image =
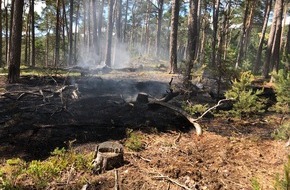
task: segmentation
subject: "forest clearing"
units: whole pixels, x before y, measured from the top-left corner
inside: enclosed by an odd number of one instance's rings
[[[290,190],[290,119],[289,115],[290,93],[290,2],[285,0],[182,0],[55,0],[0,0],[0,186],[0,190],[27,189],[140,190]]]
[[[180,84],[182,76],[169,74],[163,70],[156,67],[150,70],[145,67],[137,71],[113,71],[109,73],[95,76],[72,76],[66,77],[25,75],[20,79],[20,83],[12,84],[6,84],[5,77],[1,77],[1,83],[2,89],[0,101],[1,109],[0,151],[2,166],[0,179],[6,188],[35,189],[80,189],[84,186],[88,189],[116,189],[116,179],[115,172],[118,171],[118,185],[120,189],[251,189],[257,187],[264,189],[273,189],[277,182],[277,178],[282,179],[285,165],[289,151],[285,145],[286,141],[276,140],[272,136],[280,123],[281,115],[273,112],[267,112],[257,116],[241,119],[230,116],[205,117],[198,121],[203,130],[203,134],[198,136],[192,124],[182,115],[166,107],[150,105],[136,102],[136,95],[140,92],[144,92],[155,98],[161,98],[170,88],[168,82],[173,77],[172,84],[176,90]],[[99,143],[110,140],[117,141],[124,145],[124,164],[115,170],[110,170],[98,175],[93,173],[91,164],[95,147]],[[217,100],[211,98],[209,94],[200,89],[197,94],[188,99],[187,94],[181,94],[170,100],[168,104],[179,105],[186,100],[196,104],[203,104],[215,105]],[[70,85],[78,86],[78,98],[72,98],[74,88],[65,90],[62,96],[49,94]],[[40,160],[35,171],[31,171],[33,160]],[[46,169],[45,165],[56,168],[56,172]],[[285,122],[290,122],[287,117]]]

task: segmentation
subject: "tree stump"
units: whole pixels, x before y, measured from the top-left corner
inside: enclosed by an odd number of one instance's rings
[[[124,154],[123,150],[123,146],[120,143],[112,141],[106,141],[96,146],[95,150],[95,154],[93,162],[93,171],[98,174],[103,173],[107,170],[108,170],[122,166],[124,162],[123,154]]]
[[[149,102],[148,99],[148,94],[144,93],[139,93],[137,96],[136,102],[141,103],[147,104]]]

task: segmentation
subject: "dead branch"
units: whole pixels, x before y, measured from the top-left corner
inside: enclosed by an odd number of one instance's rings
[[[199,124],[197,122],[196,124],[196,119],[192,118],[190,114],[189,114],[185,111],[182,109],[172,105],[165,102],[153,101],[155,102],[151,102],[148,104],[156,104],[166,107],[175,111],[179,113],[185,117],[186,117],[189,122],[192,123],[196,130],[197,135],[201,135],[202,134],[202,130]]]
[[[161,175],[159,176],[154,176],[151,178],[156,179],[164,179],[173,183],[179,186],[180,187],[181,187],[187,190],[192,190],[192,189],[183,184],[182,184],[179,182],[167,176]]]
[[[231,100],[232,99],[222,99],[224,100],[220,100],[217,104],[210,108],[205,111],[202,115],[197,118],[193,118],[192,116],[182,109],[178,107],[172,105],[165,102],[156,101],[148,103],[151,104],[157,104],[166,107],[175,111],[187,118],[187,120],[191,123],[192,123],[196,130],[197,135],[201,135],[202,134],[202,130],[201,126],[197,123],[197,121],[203,118],[207,113],[221,105],[223,102]]]
[[[115,169],[115,190],[119,190],[120,189],[119,186],[119,182],[118,184],[119,179],[118,175],[118,171],[119,170]]]

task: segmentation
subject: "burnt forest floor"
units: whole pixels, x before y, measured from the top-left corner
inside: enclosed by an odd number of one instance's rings
[[[173,76],[173,84],[181,83],[181,76],[166,74],[169,72],[159,69],[148,71],[140,68],[140,70],[126,70],[112,71],[106,74],[90,76],[63,77],[57,76],[22,76],[18,84],[6,84],[6,76],[0,76],[0,160],[3,164],[7,159],[19,157],[27,161],[36,160],[45,160],[56,147],[66,147],[69,141],[75,140],[73,147],[82,153],[93,152],[96,144],[108,140],[116,140],[124,144],[127,137],[127,129],[137,131],[143,146],[141,151],[135,152],[125,148],[124,157],[127,163],[118,169],[120,185],[120,189],[136,190],[159,189],[207,189],[211,190],[220,189],[253,189],[253,181],[258,182],[262,189],[274,189],[275,178],[278,174],[283,175],[283,168],[289,152],[284,141],[275,140],[270,136],[279,125],[279,115],[269,112],[257,117],[244,120],[224,117],[204,118],[198,122],[204,130],[203,136],[197,136],[193,127],[183,116],[165,107],[151,106],[134,102],[138,93],[143,92],[149,94],[151,98],[161,98],[169,87],[169,82]],[[114,189],[115,179],[114,169],[96,176],[89,171],[83,171],[79,174],[75,174],[67,184],[60,187],[53,185],[48,189],[80,189],[78,182],[78,177],[85,176],[90,185],[87,189]],[[208,96],[201,94],[193,97],[195,103],[207,103],[212,105],[216,102]],[[187,97],[180,95],[168,102],[180,107],[182,101],[186,101]]]

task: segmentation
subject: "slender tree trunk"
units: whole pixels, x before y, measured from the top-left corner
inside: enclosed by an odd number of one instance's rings
[[[78,63],[77,62],[77,45],[79,42],[79,40],[77,40],[78,35],[79,37],[78,30],[79,14],[80,5],[78,2],[77,6],[76,19],[75,24],[75,28],[74,43],[74,64]]]
[[[217,37],[218,21],[218,17],[220,4],[220,0],[213,0],[213,30],[212,45],[211,66],[211,67],[215,67],[216,65],[216,51]]]
[[[230,38],[230,25],[231,9],[232,1],[230,0],[228,0],[226,8],[225,19],[226,24],[225,28],[225,32],[224,47],[224,51],[223,58],[226,59],[227,55],[228,48],[230,44],[231,39]]]
[[[26,23],[25,39],[25,51],[24,60],[25,60],[24,62],[26,66],[29,66],[30,64],[30,60],[28,54],[29,54],[30,40],[30,16],[31,14],[27,14]],[[30,8],[29,13],[31,12],[31,6],[30,4]],[[28,2],[31,4],[31,0]]]
[[[121,41],[121,32],[122,26],[121,28],[122,24],[121,26],[122,14],[122,0],[118,0],[117,5],[117,11],[116,26],[116,34],[118,42]]]
[[[8,6],[6,3],[5,10],[5,16],[6,14],[5,23],[5,29],[6,27],[5,36],[5,56],[6,54],[5,59],[6,65],[10,64],[8,63],[9,61],[9,37],[8,30],[9,26],[8,13]]]
[[[50,35],[49,22],[48,24],[49,21],[47,16],[46,25],[47,32],[46,37],[46,67],[50,66],[49,65],[49,46],[50,42],[49,44],[50,40]]]
[[[98,55],[102,55],[103,53],[101,46],[102,37],[102,33],[103,17],[104,1],[105,0],[102,0],[101,3],[99,10],[98,19],[99,17],[98,26],[98,39],[97,43],[98,51]]]
[[[108,18],[107,35],[107,40],[106,53],[105,64],[110,67],[111,67],[111,58],[112,44],[112,40],[113,24],[113,8],[115,0],[109,0],[109,9]]]
[[[73,17],[74,1],[72,0],[70,0],[70,7],[69,18],[70,22],[69,25],[69,54],[68,65],[72,65],[73,47]]]
[[[161,29],[162,25],[163,13],[163,8],[164,0],[158,0],[158,12],[157,27],[156,45],[156,54],[155,54],[157,58],[160,56],[160,51],[161,43],[160,45]],[[177,8],[179,9],[179,7]],[[177,11],[179,12],[179,10]],[[179,2],[178,3],[179,5]]]
[[[31,0],[31,14],[30,12],[31,16],[31,66],[34,67],[35,67],[36,63],[35,65],[35,55],[36,57],[35,52],[35,23],[34,8],[34,0]]]
[[[56,29],[55,34],[55,53],[54,66],[57,67],[59,66],[59,58],[60,42],[60,0],[57,0],[56,3],[56,26],[55,31]]]
[[[126,0],[125,16],[124,24],[123,37],[123,41],[124,43],[127,42],[127,38],[126,40],[127,34],[127,22],[128,12],[129,4],[129,0]]]
[[[8,65],[10,65],[9,60],[10,62],[10,57],[11,45],[12,31],[12,27],[14,12],[14,6],[15,0],[12,0],[11,3],[11,9],[10,7],[11,11],[9,25],[9,33],[7,29],[8,39],[7,57]],[[7,10],[7,14],[8,16],[8,12]]]
[[[241,64],[242,59],[243,61],[244,54],[245,42],[247,26],[247,19],[249,15],[250,4],[249,0],[247,0],[245,3],[246,5],[244,13],[243,24],[242,33],[241,35],[239,44],[238,48],[238,52],[235,68],[237,69]]]
[[[270,13],[272,5],[272,0],[267,0],[266,5],[266,7],[264,17],[263,25],[261,35],[257,52],[257,55],[255,63],[253,69],[253,73],[256,74],[258,73],[260,65],[261,65],[261,61],[263,46],[265,38],[266,31],[267,29],[267,25],[269,18]]]
[[[0,35],[1,33],[0,38],[0,67],[4,67],[3,61],[2,58],[3,57],[2,48],[3,41],[1,40],[3,40],[2,35],[3,37],[2,32],[2,0],[0,0]]]
[[[67,58],[67,52],[68,54],[67,49],[66,40],[65,29],[68,33],[67,19],[66,12],[65,2],[66,1],[62,0],[62,27],[61,25],[62,31],[62,42],[63,58],[63,64],[67,66],[68,65]]]
[[[285,69],[288,73],[290,70],[290,25],[288,25],[288,28],[287,37],[284,50],[286,52],[284,52],[286,60],[285,67]]]
[[[194,62],[196,58],[197,43],[199,38],[198,18],[198,12],[197,10],[199,5],[198,4],[198,0],[190,0],[189,2],[189,6],[188,25],[188,38],[187,53],[186,70],[185,83],[188,84],[191,79],[191,74]]]
[[[279,4],[277,6],[278,8],[277,13],[277,17],[276,30],[274,40],[274,45],[272,51],[273,63],[272,61],[271,67],[270,69],[277,72],[279,70],[280,62],[280,50],[281,42],[282,26],[283,12],[284,4],[284,0],[278,0],[275,2]]]
[[[275,37],[276,35],[277,21],[279,18],[280,7],[282,3],[283,0],[276,0],[274,8],[274,12],[273,16],[272,23],[269,35],[266,52],[266,57],[265,61],[263,65],[263,75],[265,78],[269,78],[270,66],[274,64],[272,64],[273,56],[273,51],[271,50],[274,50],[273,45],[274,47]]]
[[[150,21],[151,7],[152,3],[151,5],[150,0],[147,0],[147,7],[146,11],[145,24],[145,51],[148,55],[150,51],[150,27],[149,29]]]
[[[98,30],[97,15],[97,2],[96,0],[92,0],[92,7],[93,11],[92,12],[93,28],[93,45],[94,51],[96,54],[97,56],[99,51],[98,48]]]
[[[172,8],[171,25],[170,42],[170,73],[173,74],[177,72],[177,44],[178,28],[179,10],[179,0],[172,0]]]
[[[21,49],[22,29],[22,16],[23,12],[24,0],[16,0],[14,4],[13,13],[12,31],[11,40],[11,44],[14,44],[10,47],[11,49],[9,59],[10,59],[9,63],[8,78],[8,82],[10,83],[14,83],[18,81],[20,77],[20,71],[21,53]]]

